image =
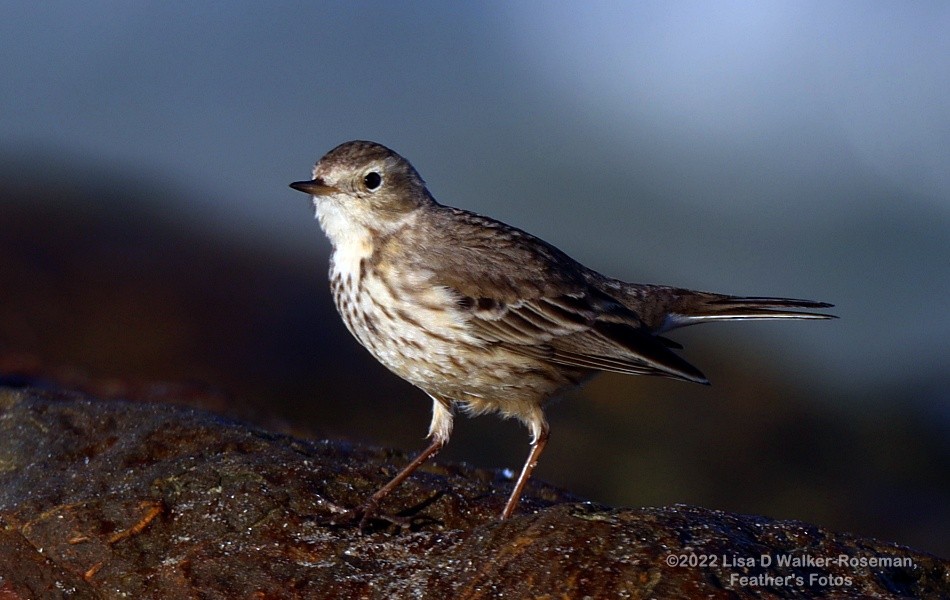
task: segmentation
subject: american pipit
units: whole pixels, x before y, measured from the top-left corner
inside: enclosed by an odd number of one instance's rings
[[[412,164],[391,150],[374,142],[354,141],[337,146],[315,164],[312,180],[292,183],[291,187],[311,195],[319,223],[333,245],[329,276],[335,304],[350,332],[388,369],[426,392],[434,401],[429,434],[431,444],[356,511],[365,519],[376,511],[380,501],[445,444],[451,434],[455,407],[471,414],[494,412],[521,420],[531,432],[531,450],[500,518],[510,517],[547,441],[548,428],[543,411],[544,401],[602,371],[661,376],[706,384],[703,374],[673,351],[681,346],[659,335],[674,328],[711,321],[762,319],[826,319],[832,316],[808,311],[832,306],[826,303],[782,298],[739,297],[657,285],[628,283],[602,275],[580,264],[555,247],[523,231],[490,218],[437,203]]]

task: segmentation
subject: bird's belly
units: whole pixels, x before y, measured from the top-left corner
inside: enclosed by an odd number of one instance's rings
[[[527,357],[485,343],[469,334],[465,316],[460,312],[450,291],[440,287],[409,290],[399,288],[381,277],[367,274],[359,277],[333,275],[331,281],[336,306],[350,332],[374,357],[391,371],[430,394],[467,405],[478,411],[505,410],[505,406],[525,403],[538,404],[557,391],[575,384],[559,370]]]

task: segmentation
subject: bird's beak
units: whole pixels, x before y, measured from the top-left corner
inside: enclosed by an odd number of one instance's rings
[[[296,190],[315,196],[326,196],[338,192],[338,189],[332,186],[325,185],[321,179],[314,179],[314,180],[294,182],[290,184],[290,187]]]

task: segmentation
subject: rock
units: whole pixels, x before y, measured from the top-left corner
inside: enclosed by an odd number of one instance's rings
[[[641,509],[613,509],[586,503],[538,482],[530,486],[519,516],[503,523],[496,520],[511,484],[501,473],[436,463],[415,474],[384,505],[411,523],[405,529],[380,519],[364,532],[346,522],[342,507],[355,507],[408,460],[404,454],[334,442],[311,442],[261,431],[196,410],[167,405],[104,401],[53,391],[0,388],[0,598],[376,598],[613,597],[710,598],[777,597],[950,597],[950,562],[897,545],[831,532],[812,525],[682,506]]]

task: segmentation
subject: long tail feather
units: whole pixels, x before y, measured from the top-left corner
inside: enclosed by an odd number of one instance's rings
[[[820,311],[834,305],[828,303],[809,300],[774,297],[734,296],[658,285],[626,283],[613,279],[603,289],[637,314],[654,334],[685,326],[714,321],[787,319],[831,319],[837,317]]]
[[[712,321],[748,320],[815,319],[832,319],[836,316],[821,312],[814,312],[815,309],[831,308],[832,304],[810,300],[768,297],[738,297],[697,292],[692,294],[679,296],[668,306],[665,318],[659,331]]]

